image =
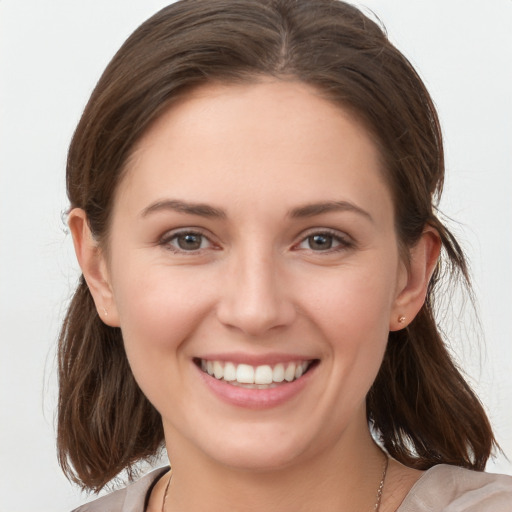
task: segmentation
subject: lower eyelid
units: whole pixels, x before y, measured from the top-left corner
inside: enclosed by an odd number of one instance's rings
[[[205,240],[210,246],[213,244],[209,237],[203,233],[199,231],[193,230],[179,230],[181,231],[169,232],[159,238],[158,245],[169,248],[177,252],[181,252],[185,253],[187,252],[194,253],[207,248],[208,247],[201,247],[197,249],[188,250],[173,246],[172,242],[181,236],[190,235],[198,236],[202,238],[201,246]]]
[[[311,237],[317,235],[321,235],[331,237],[337,246],[323,250],[318,250],[308,249],[312,251],[320,253],[321,252],[327,253],[328,252],[333,252],[339,250],[347,249],[355,245],[354,241],[350,238],[342,235],[338,233],[327,230],[321,231],[314,231],[303,235],[299,243],[294,246],[297,247],[306,242]]]
[[[209,236],[198,230],[190,229],[183,229],[185,230],[173,231],[168,232],[158,239],[158,245],[168,248],[172,251],[186,253],[196,253],[205,249],[215,248],[215,244]],[[304,249],[319,253],[324,253],[335,252],[338,250],[348,249],[356,245],[354,241],[347,236],[344,236],[338,233],[334,233],[328,230],[322,231],[314,231],[303,235],[298,243],[294,244],[293,248],[298,248],[310,238],[316,235],[321,235],[333,238],[335,246],[324,250]],[[201,247],[189,250],[176,247],[170,243],[183,235],[192,235],[202,237],[201,246],[206,242],[206,247]]]

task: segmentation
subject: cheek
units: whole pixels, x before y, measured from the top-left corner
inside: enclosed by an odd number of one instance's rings
[[[118,273],[124,280],[116,283],[115,295],[126,354],[135,379],[144,394],[155,407],[159,411],[184,407],[183,401],[187,395],[185,370],[190,363],[187,359],[187,342],[194,334],[209,309],[207,305],[208,299],[207,295],[197,293],[199,283],[190,276],[180,276],[180,272],[173,272],[168,268],[158,268],[147,266],[144,272]]]
[[[209,310],[210,300],[207,293],[198,293],[197,290],[204,289],[196,276],[164,266],[159,267],[147,265],[133,266],[127,271],[119,268],[118,275],[123,278],[114,282],[114,294],[127,355],[137,380],[144,379],[150,376],[164,375],[169,372],[183,353],[182,348],[186,346],[187,339],[191,337]],[[168,358],[170,352],[175,356]]]
[[[143,258],[139,260],[132,258],[119,266],[113,277],[114,296],[119,315],[121,327],[126,334],[132,334],[132,330],[140,334],[146,333],[149,343],[154,343],[167,337],[178,338],[181,331],[187,331],[192,328],[196,317],[200,315],[204,309],[204,304],[208,302],[207,294],[197,292],[204,289],[204,280],[200,279],[198,272],[191,269],[176,268],[163,264],[156,264]]]
[[[337,270],[335,274],[323,283],[318,282],[310,296],[310,311],[316,326],[321,329],[323,338],[326,342],[327,358],[331,361],[334,380],[340,383],[344,390],[351,390],[354,400],[359,401],[363,399],[378,373],[386,348],[389,331],[389,320],[393,306],[396,283],[396,266],[394,260],[390,260],[388,264],[379,260],[370,265],[356,266]],[[383,267],[389,271],[382,272]]]
[[[318,281],[315,286],[310,286],[309,299],[310,307],[318,319],[317,323],[327,331],[331,339],[339,337],[345,340],[352,340],[353,345],[358,345],[367,338],[370,333],[380,334],[380,337],[387,337],[390,316],[393,309],[396,274],[391,266],[389,272],[372,271],[372,266],[344,268],[337,270],[322,283]],[[380,264],[376,263],[377,269]]]

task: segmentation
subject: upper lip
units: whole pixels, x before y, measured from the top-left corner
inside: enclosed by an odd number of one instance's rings
[[[253,366],[268,365],[274,365],[280,363],[285,363],[309,361],[313,361],[317,358],[302,354],[269,353],[265,354],[251,354],[236,352],[231,352],[229,353],[211,353],[198,356],[194,358],[198,360],[231,362],[235,364],[245,364]]]

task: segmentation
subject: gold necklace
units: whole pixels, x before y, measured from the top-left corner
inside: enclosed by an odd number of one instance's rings
[[[374,512],[379,512],[381,503],[384,486],[387,472],[389,463],[389,458],[386,454],[385,458],[385,462],[381,480],[378,487],[377,492],[377,499],[374,508]],[[165,490],[162,505],[162,512],[165,512],[165,505],[167,497],[172,475],[170,474]]]
[[[389,458],[385,453],[385,462],[381,480],[379,486],[377,490],[377,500],[374,509],[375,512],[379,512],[381,503],[383,490],[389,463]]]

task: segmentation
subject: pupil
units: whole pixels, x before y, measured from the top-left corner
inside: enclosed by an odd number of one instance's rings
[[[197,235],[193,234],[187,234],[179,237],[178,240],[178,244],[181,249],[188,250],[195,250],[200,248],[201,244],[201,237]]]
[[[311,237],[310,238],[310,247],[313,249],[328,249],[332,247],[332,237],[329,235],[315,235]]]

